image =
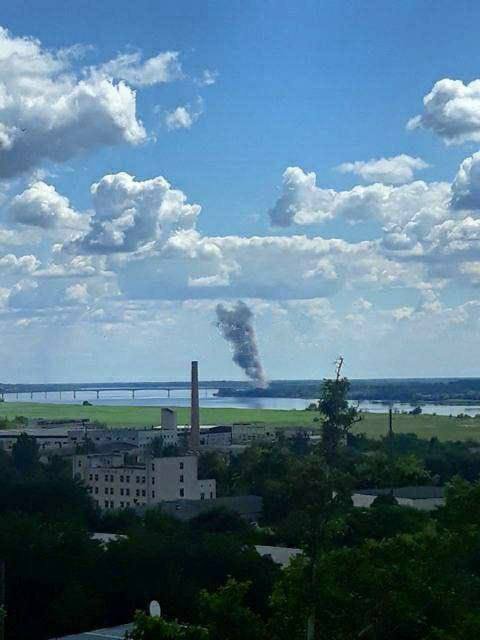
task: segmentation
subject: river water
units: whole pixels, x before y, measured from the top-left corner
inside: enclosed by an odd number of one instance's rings
[[[8,394],[5,399],[8,402],[39,402],[69,404],[81,404],[85,399],[95,405],[166,406],[177,406],[184,407],[190,404],[189,392],[185,390],[172,390],[169,398],[164,391],[151,390],[147,391],[136,391],[134,400],[130,392],[123,390],[102,391],[98,400],[95,392],[84,391],[76,393],[76,400],[71,392],[63,392],[60,397],[59,392],[48,392],[47,397],[40,393],[35,393],[32,401],[29,394],[19,394],[18,400],[14,394]],[[207,408],[243,408],[258,409],[303,410],[314,400],[291,398],[218,397],[214,395],[215,390],[200,390],[200,406]],[[472,416],[480,414],[480,402],[478,406],[470,405],[452,405],[428,404],[422,405],[423,413],[455,416],[462,413]],[[378,413],[388,413],[388,403],[381,403],[365,401],[358,404],[360,410]],[[394,403],[394,411],[411,411],[415,405],[404,403]]]

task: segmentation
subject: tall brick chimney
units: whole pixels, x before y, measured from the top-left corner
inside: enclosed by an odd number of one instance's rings
[[[198,361],[192,361],[191,366],[191,416],[190,447],[194,452],[198,452],[200,447],[200,426],[199,403],[198,372]]]

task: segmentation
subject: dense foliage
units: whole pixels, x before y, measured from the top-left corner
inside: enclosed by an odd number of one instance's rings
[[[423,440],[411,435],[398,435],[375,442],[348,432],[356,416],[344,401],[348,385],[325,387],[321,400],[324,438],[313,448],[302,436],[251,447],[231,458],[212,452],[200,457],[200,474],[216,478],[223,494],[258,494],[265,500],[261,526],[254,528],[238,516],[223,509],[212,510],[187,523],[166,517],[160,510],[150,510],[143,518],[130,511],[99,513],[83,486],[72,479],[68,463],[56,457],[43,464],[33,440],[24,435],[9,456],[0,450],[0,558],[6,561],[6,639],[24,640],[46,638],[128,622],[137,617],[131,640],[178,640],[305,639],[307,630],[311,640],[466,640],[480,635],[480,617],[476,611],[480,593],[480,452],[471,444]],[[389,496],[378,498],[370,509],[353,508],[350,495],[355,488],[403,486],[412,484],[447,484],[446,506],[431,514],[400,506]],[[304,553],[283,571],[255,551],[254,544],[286,545],[303,548]],[[163,619],[153,619],[141,613],[152,599],[161,602]],[[93,531],[121,534],[116,541],[104,545],[90,537]]]

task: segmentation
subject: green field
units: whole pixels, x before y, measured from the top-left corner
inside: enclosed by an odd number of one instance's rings
[[[104,423],[110,426],[139,427],[158,425],[160,421],[160,407],[128,406],[107,406],[101,405],[86,407],[71,404],[17,403],[0,402],[0,417],[14,418],[17,414],[30,418],[70,419],[77,418],[86,418]],[[446,416],[434,416],[425,414],[420,416],[394,415],[394,430],[398,433],[416,433],[419,437],[428,438],[435,436],[442,440],[480,440],[480,419],[451,418]],[[203,425],[222,424],[230,424],[234,422],[265,422],[282,426],[319,426],[313,420],[317,414],[311,412],[296,410],[272,410],[213,408],[201,409],[201,421]],[[363,419],[353,430],[358,433],[362,432],[371,437],[379,437],[385,433],[387,428],[387,414],[370,414],[363,414]],[[178,424],[187,424],[189,420],[189,408],[178,408]]]

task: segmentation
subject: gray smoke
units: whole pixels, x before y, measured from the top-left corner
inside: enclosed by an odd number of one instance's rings
[[[252,321],[253,317],[253,313],[247,304],[239,300],[232,308],[228,308],[222,304],[218,304],[216,308],[217,320],[216,324],[225,339],[230,343],[233,353],[233,361],[242,368],[248,377],[253,381],[258,388],[266,388],[267,382],[260,359],[257,345],[255,332]]]

